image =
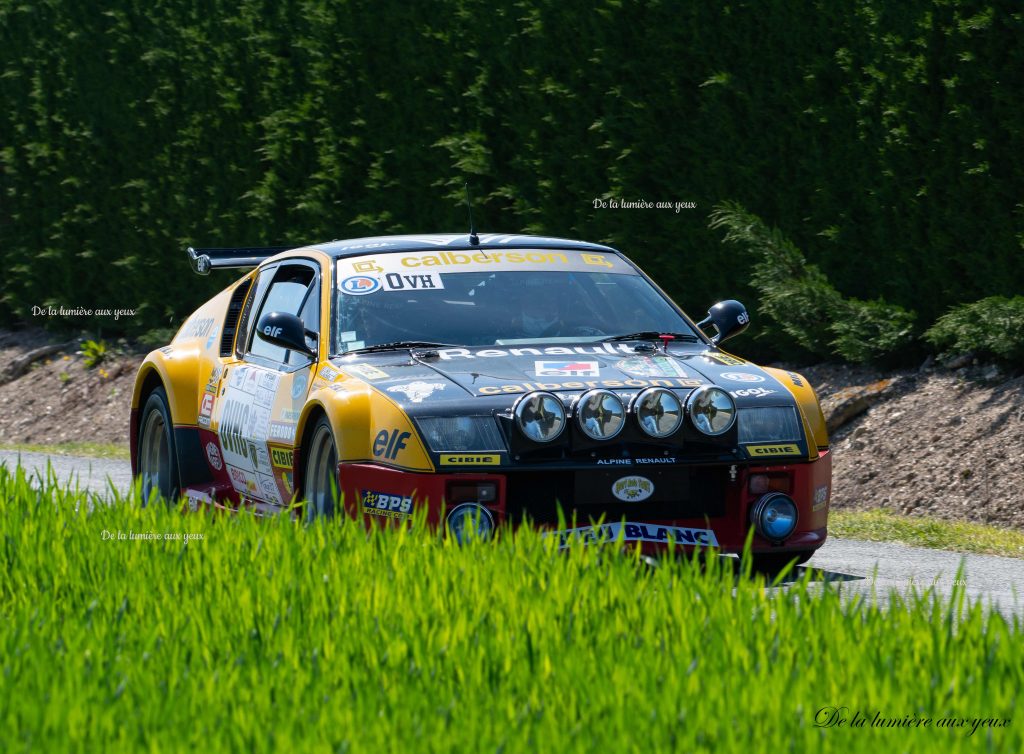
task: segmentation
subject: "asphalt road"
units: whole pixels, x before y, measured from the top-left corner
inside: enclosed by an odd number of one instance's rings
[[[933,587],[938,594],[948,595],[953,591],[959,567],[963,564],[962,587],[969,600],[980,599],[1009,618],[1015,616],[1024,619],[1024,559],[966,554],[894,544],[830,538],[805,567],[794,570],[794,577],[799,577],[805,568],[813,569],[813,579],[822,585],[837,586],[848,595],[875,593],[880,603],[888,604],[891,588],[906,596],[915,588],[920,592]],[[12,468],[20,461],[30,474],[46,475],[48,462],[62,484],[78,484],[81,489],[107,495],[112,487],[123,492],[131,483],[130,467],[127,461],[9,451],[0,451],[0,462]]]

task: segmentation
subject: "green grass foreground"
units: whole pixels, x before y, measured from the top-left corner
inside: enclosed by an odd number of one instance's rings
[[[0,450],[6,450],[50,454],[84,456],[117,460],[130,460],[130,452],[127,444],[83,442],[68,442],[52,444],[13,443],[0,443]]]
[[[284,518],[183,516],[158,505],[141,510],[132,496],[109,504],[50,485],[35,491],[21,472],[0,467],[0,560],[0,747],[2,751],[476,752],[885,751],[1021,751],[1024,721],[1013,719],[1024,680],[1022,625],[967,603],[961,590],[948,603],[918,595],[885,609],[799,580],[787,588],[766,589],[763,580],[735,573],[730,559],[711,559],[706,567],[668,558],[656,569],[613,547],[573,547],[559,556],[553,541],[526,530],[462,548],[423,529],[368,532],[344,523],[305,526]],[[834,706],[867,716],[932,718],[930,728],[814,727],[817,710]],[[1006,727],[935,727],[947,718],[1011,719]]]

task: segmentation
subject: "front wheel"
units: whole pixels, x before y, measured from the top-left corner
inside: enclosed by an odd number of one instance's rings
[[[159,496],[169,503],[176,501],[179,493],[178,464],[174,445],[173,428],[166,395],[164,388],[157,388],[149,396],[143,408],[138,443],[138,469],[142,484],[142,502],[144,506]]]
[[[303,490],[305,501],[305,519],[310,521],[320,517],[332,517],[335,512],[335,504],[337,497],[337,475],[338,459],[335,441],[328,419],[322,415],[315,425],[304,453],[305,463]]]

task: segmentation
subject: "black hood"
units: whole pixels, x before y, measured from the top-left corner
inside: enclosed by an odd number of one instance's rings
[[[511,399],[531,391],[578,392],[596,387],[629,392],[657,385],[684,391],[712,383],[730,392],[738,406],[794,405],[788,389],[759,367],[715,350],[672,348],[667,352],[636,351],[633,343],[590,343],[541,346],[515,346],[442,349],[424,358],[410,358],[404,354],[376,354],[338,359],[334,365],[351,376],[367,381],[408,409],[457,399],[464,402],[467,396],[506,396]]]

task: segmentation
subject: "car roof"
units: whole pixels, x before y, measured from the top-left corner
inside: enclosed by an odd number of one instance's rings
[[[617,253],[615,249],[603,245],[568,239],[527,235],[491,234],[479,234],[477,244],[471,243],[469,234],[416,234],[410,235],[379,236],[340,240],[309,245],[335,258],[340,258],[368,253],[384,253],[434,249],[443,250],[464,250],[514,248],[540,248],[608,252]]]

